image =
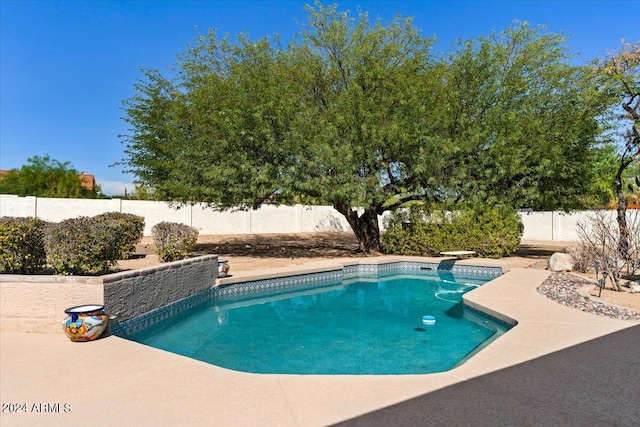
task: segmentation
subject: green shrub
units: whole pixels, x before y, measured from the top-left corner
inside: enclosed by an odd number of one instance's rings
[[[0,220],[0,273],[13,273],[24,274],[36,272],[42,269],[46,266],[46,255],[44,247],[44,230],[46,225],[45,221],[31,217],[24,218],[16,217],[2,217]]]
[[[59,223],[50,224],[47,226],[44,240],[48,261],[57,274],[74,275],[94,274],[107,272],[116,262],[119,258],[120,252],[119,245],[119,238],[109,221],[99,221],[93,218],[85,217],[79,217],[65,220]]]
[[[174,261],[186,258],[188,254],[194,251],[198,236],[198,230],[184,224],[168,222],[162,222],[153,226],[152,231],[152,235],[156,249],[156,252],[162,262]]]
[[[514,209],[506,207],[466,209],[453,212],[437,211],[431,213],[416,208],[395,212],[386,220],[386,230],[381,239],[382,252],[406,255],[436,256],[445,251],[462,250],[473,250],[481,257],[497,258],[513,254],[518,248],[523,231],[523,226],[520,218]]]
[[[116,212],[107,212],[109,213],[100,214],[93,217],[94,220],[102,223],[113,231],[117,240],[117,248],[118,252],[116,259],[128,259],[135,250],[136,245],[142,240],[145,222],[144,217],[132,214]]]

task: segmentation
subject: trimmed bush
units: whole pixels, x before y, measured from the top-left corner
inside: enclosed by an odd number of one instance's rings
[[[436,256],[445,251],[464,250],[474,250],[480,257],[497,258],[513,254],[518,248],[523,231],[523,226],[520,218],[514,209],[506,207],[494,207],[482,209],[465,209],[453,212],[437,211],[430,213],[417,208],[395,212],[386,221],[386,231],[381,240],[382,252],[405,255]]]
[[[107,272],[116,262],[119,258],[120,253],[119,244],[119,237],[108,221],[98,221],[93,218],[85,217],[79,217],[65,220],[59,223],[51,224],[47,226],[44,240],[48,261],[57,274],[72,275],[98,274]]]
[[[132,214],[116,212],[107,212],[109,213],[100,214],[93,217],[94,220],[113,230],[118,243],[116,243],[118,252],[116,259],[128,259],[135,250],[136,245],[142,240],[145,223],[144,217]]]
[[[186,258],[190,253],[194,251],[198,236],[198,230],[184,224],[168,222],[162,222],[153,226],[152,231],[152,235],[156,249],[156,252],[162,262],[174,261]]]
[[[47,223],[45,221],[31,217],[24,218],[16,217],[2,217],[0,220],[0,273],[24,274],[36,272],[43,269],[46,265],[46,253],[44,247],[44,230]]]

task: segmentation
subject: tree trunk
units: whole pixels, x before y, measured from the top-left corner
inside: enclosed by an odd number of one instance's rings
[[[378,221],[378,207],[375,205],[369,205],[361,215],[349,205],[342,201],[334,202],[334,208],[344,216],[352,229],[358,241],[360,251],[366,254],[373,252],[380,252],[380,231]]]
[[[615,291],[622,292],[624,291],[620,282],[620,278],[616,275],[612,275],[611,280],[613,288]]]
[[[625,117],[632,120],[631,130],[626,136],[627,140],[626,144],[626,148],[622,157],[615,179],[616,194],[618,198],[617,219],[620,233],[619,250],[620,254],[626,262],[629,260],[630,237],[626,217],[626,211],[627,205],[624,193],[624,184],[622,178],[623,171],[635,160],[637,161],[640,153],[640,130],[637,125],[640,120],[640,116],[638,112],[640,104],[640,92],[634,91],[625,83],[624,88],[626,92],[627,101],[622,103],[622,107],[629,116]],[[639,55],[640,52],[636,50],[635,55]]]
[[[616,195],[618,199],[617,212],[617,220],[619,231],[618,251],[623,260],[628,260],[629,256],[629,240],[630,242],[629,230],[626,218],[626,214],[627,206],[622,178],[622,173],[629,163],[624,161],[623,159],[617,172],[615,180]]]

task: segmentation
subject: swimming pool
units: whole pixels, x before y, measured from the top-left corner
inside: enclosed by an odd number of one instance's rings
[[[462,295],[499,275],[498,271],[469,271],[457,272],[441,269],[439,265],[395,263],[391,266],[360,267],[354,271],[344,270],[237,284],[211,291],[209,297],[183,310],[173,310],[173,314],[148,325],[121,335],[141,343],[234,370],[258,373],[316,374],[418,374],[444,371],[455,367],[488,342],[506,331],[510,326],[465,307],[461,302]],[[435,317],[435,324],[424,324],[422,318],[427,315]]]

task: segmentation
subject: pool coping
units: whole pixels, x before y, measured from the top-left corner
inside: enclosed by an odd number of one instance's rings
[[[636,325],[640,322],[616,320],[566,307],[539,294],[535,289],[551,274],[544,270],[513,268],[500,261],[489,261],[493,265],[503,265],[506,271],[504,275],[466,294],[465,303],[517,320],[517,325],[465,363],[447,372],[421,375],[341,376],[251,374],[232,371],[152,348],[114,336],[87,343],[71,343],[63,334],[31,334],[2,332],[0,347],[1,382],[0,387],[3,402],[44,402],[68,404],[74,409],[68,412],[0,414],[2,425],[40,425],[65,424],[99,418],[103,421],[119,425],[212,425],[311,426],[327,425],[345,420],[455,384],[531,360]],[[238,280],[293,271],[306,271],[340,265],[341,261],[311,263],[300,268],[289,267],[254,273],[236,273],[232,279]],[[76,372],[85,372],[99,391],[99,401],[95,393],[79,393]],[[473,264],[480,260],[470,259],[463,262]],[[366,264],[374,260],[364,258]]]

